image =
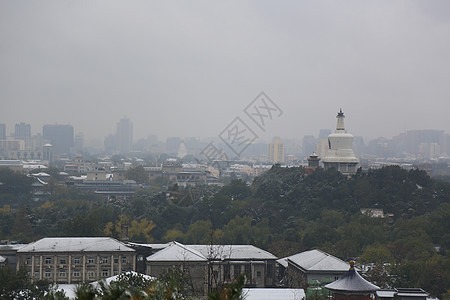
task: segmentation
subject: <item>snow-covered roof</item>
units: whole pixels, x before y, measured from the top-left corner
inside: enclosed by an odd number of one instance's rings
[[[87,175],[81,175],[79,176],[69,176],[70,179],[77,180],[83,180],[87,179]]]
[[[18,250],[19,253],[28,252],[74,252],[83,251],[87,252],[110,251],[119,251],[134,252],[135,250],[126,246],[126,245],[110,237],[59,237],[57,238],[44,238],[33,243],[31,243]]]
[[[154,254],[147,257],[147,261],[207,261],[207,258],[200,252],[182,244],[174,241],[167,247]]]
[[[281,258],[283,259],[278,259],[276,262],[285,268],[289,267],[288,266],[287,258]]]
[[[380,289],[379,287],[373,284],[361,277],[358,272],[354,269],[352,264],[352,266],[343,277],[329,284],[325,285],[325,288],[338,293],[341,292],[346,293],[350,292],[351,293],[371,293],[376,291]]]
[[[29,170],[40,169],[47,169],[47,166],[40,164],[24,164],[23,167],[23,169]]]
[[[32,174],[32,176],[39,177],[48,177],[52,176],[47,173],[43,172],[38,172],[40,173],[36,173]]]
[[[150,243],[152,244],[147,244],[131,242],[127,242],[128,245],[132,246],[136,246],[147,247],[152,249],[159,250],[163,249],[171,245],[171,243],[160,244]]]
[[[35,179],[38,181],[32,184],[34,186],[44,185],[46,185],[49,183],[44,182],[44,181],[37,177]]]
[[[392,290],[379,290],[375,292],[377,293],[376,294],[378,298],[394,298],[396,291]]]
[[[76,291],[78,284],[58,284],[57,286],[57,290],[62,291],[65,293],[66,297],[67,297],[71,300],[76,298]],[[119,276],[117,274],[116,276],[110,277],[105,279],[106,283],[109,284],[113,281],[117,281],[117,280]],[[90,283],[94,288],[99,289],[99,281],[94,282]],[[153,279],[153,277],[146,275],[142,274],[145,279]],[[131,271],[123,274],[141,274]]]
[[[2,256],[0,256],[0,263],[4,263],[6,260],[6,258]]]
[[[262,260],[277,259],[274,255],[266,251],[251,245],[186,245],[176,242],[172,242],[162,250],[148,257],[146,261],[196,261],[219,260],[225,260],[229,259],[234,260]],[[165,246],[163,245],[157,244],[160,246]]]
[[[220,260],[224,259],[241,260],[265,260],[272,259],[276,261],[277,257],[270,253],[266,251],[256,247],[252,245],[189,245],[187,246],[198,251],[202,253],[206,257]]]
[[[103,279],[101,280],[104,281],[108,284],[112,283],[110,282],[118,281],[120,276],[123,275],[131,275],[129,274],[136,275],[142,275],[144,279],[151,280],[155,279],[155,277],[154,277],[136,272],[132,271],[130,271],[122,274],[113,276]],[[99,288],[100,286],[100,281],[95,281],[90,284],[96,288]]]
[[[291,262],[303,269],[307,271],[331,271],[344,272],[349,270],[349,264],[329,254],[319,250],[315,249],[313,250],[307,251],[296,254],[285,258],[288,262]]]
[[[7,244],[5,245],[0,245],[0,251],[2,251],[4,253],[9,251],[13,251],[13,252],[18,250],[26,246],[28,244]]]
[[[276,288],[242,288],[242,295],[244,300],[270,300],[274,299],[281,300],[298,300],[305,299],[305,293],[303,289],[298,289]]]

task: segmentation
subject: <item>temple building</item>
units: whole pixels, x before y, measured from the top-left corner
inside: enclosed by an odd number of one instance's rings
[[[357,167],[359,160],[355,155],[352,149],[353,135],[345,132],[344,121],[345,116],[341,109],[337,116],[337,125],[335,133],[328,135],[328,149],[325,156],[322,160],[325,170],[332,168],[334,168],[340,172],[345,175],[351,175],[356,173]]]
[[[354,261],[350,261],[350,269],[343,277],[333,282],[324,286],[333,293],[333,300],[370,300],[375,298],[374,295],[380,288],[361,277],[361,276],[355,269],[354,265]]]

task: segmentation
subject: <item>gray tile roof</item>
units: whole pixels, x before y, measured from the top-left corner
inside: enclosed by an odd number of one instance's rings
[[[196,250],[177,242],[171,242],[170,245],[154,254],[147,257],[147,261],[199,261],[203,262],[208,260],[203,254]]]
[[[316,249],[312,250],[303,252],[284,258],[288,262],[290,262],[307,271],[327,271],[344,272],[348,270],[350,265],[342,260],[320,250]]]
[[[344,276],[337,280],[324,286],[326,288],[335,292],[343,292],[364,293],[371,293],[376,291],[380,289],[379,287],[362,278],[360,274],[356,272],[354,268],[351,268]]]
[[[228,259],[235,260],[275,260],[278,258],[270,253],[266,251],[256,247],[252,245],[189,245],[187,246],[198,251],[202,253],[206,257],[207,257],[219,260],[224,260]]]
[[[176,242],[172,242],[164,249],[148,257],[147,256],[147,261],[196,261],[219,260],[269,260],[271,259],[276,260],[277,258],[270,253],[254,246],[250,245],[186,245]]]
[[[135,252],[135,250],[126,246],[125,244],[109,237],[59,237],[57,238],[44,238],[33,243],[27,245],[18,250],[18,253],[35,252],[78,252],[82,251],[87,252],[114,252],[118,251]]]

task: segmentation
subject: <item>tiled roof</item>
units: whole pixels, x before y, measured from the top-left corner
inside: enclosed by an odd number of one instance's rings
[[[278,258],[270,253],[266,251],[256,247],[252,245],[187,245],[191,248],[197,250],[202,253],[206,257],[221,260],[227,259],[238,260],[263,260],[272,259],[276,260]]]
[[[242,293],[243,299],[248,300],[270,300],[274,299],[281,300],[290,300],[305,299],[305,293],[303,289],[298,289],[276,288],[243,288]]]
[[[29,252],[74,252],[83,251],[87,252],[108,251],[123,251],[134,252],[135,250],[126,246],[126,245],[110,237],[59,237],[57,238],[44,238],[33,243],[31,243],[18,250],[18,253]]]
[[[176,242],[172,242],[164,249],[148,257],[146,261],[196,261],[219,260],[225,260],[229,259],[234,260],[260,260],[277,259],[275,256],[268,252],[251,245],[186,245]]]
[[[329,254],[319,250],[316,249],[312,250],[303,252],[284,258],[284,259],[293,263],[303,269],[307,271],[333,271],[344,272],[349,269],[349,264]]]
[[[336,281],[335,281],[326,285],[325,284],[325,288],[335,292],[347,292],[360,293],[365,292],[369,293],[374,292],[380,289],[379,287],[373,284],[361,277],[358,272],[356,272],[354,268],[351,268],[345,275]]]
[[[147,261],[207,261],[206,257],[201,253],[196,250],[192,249],[191,248],[177,242],[172,242],[170,245],[154,254],[147,257]]]

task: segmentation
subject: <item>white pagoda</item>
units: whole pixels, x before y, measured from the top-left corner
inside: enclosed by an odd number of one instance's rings
[[[334,168],[340,172],[345,175],[351,175],[356,173],[357,167],[359,160],[355,155],[352,149],[353,135],[345,132],[344,121],[345,116],[341,108],[337,116],[337,124],[336,131],[328,136],[328,149],[325,156],[322,160],[325,170],[332,168]]]

